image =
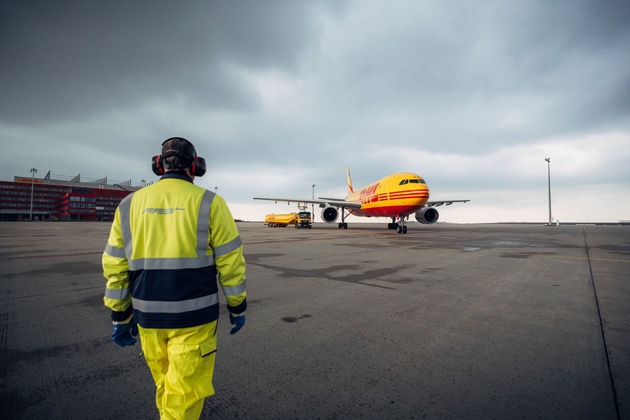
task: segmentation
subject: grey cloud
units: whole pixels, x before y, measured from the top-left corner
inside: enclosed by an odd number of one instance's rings
[[[48,2],[11,1],[3,3],[0,21],[0,50],[5,64],[0,85],[4,98],[0,107],[0,120],[39,122],[60,118],[73,118],[103,109],[133,107],[149,99],[167,100],[176,95],[185,96],[198,106],[234,109],[250,109],[256,106],[256,100],[239,86],[240,81],[230,71],[230,65],[267,69],[280,68],[290,71],[296,68],[317,28],[312,17],[316,3],[286,1],[264,2],[232,2],[214,1],[189,3],[144,1],[99,3],[78,1]]]
[[[625,95],[629,67],[628,27],[618,14],[628,16],[628,7],[619,1],[613,6],[599,2],[523,2],[496,3],[441,2],[433,5],[432,15],[424,19],[422,12],[424,3],[410,3],[418,8],[408,14],[418,19],[417,25],[404,14],[408,11],[401,7],[396,17],[401,24],[366,32],[375,35],[360,41],[349,35],[347,41],[357,42],[351,52],[364,51],[357,62],[340,62],[347,67],[325,81],[330,85],[326,90],[335,112],[347,109],[363,114],[366,120],[380,117],[385,113],[404,116],[419,123],[407,127],[407,136],[429,139],[427,147],[432,147],[431,139],[440,139],[438,147],[471,152],[488,150],[506,141],[527,141],[555,134],[603,128],[627,118],[630,110]],[[503,121],[521,113],[523,122],[514,126]],[[366,26],[378,26],[376,20],[367,22]]]

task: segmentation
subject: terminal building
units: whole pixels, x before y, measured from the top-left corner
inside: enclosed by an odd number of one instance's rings
[[[43,178],[15,176],[13,181],[0,181],[0,221],[26,221],[30,220],[45,221],[112,221],[115,211],[121,200],[129,194],[147,185],[143,182],[139,185],[133,186],[131,180],[109,184],[106,177],[101,179],[82,181],[80,175],[75,176],[68,180],[52,179],[50,172]]]

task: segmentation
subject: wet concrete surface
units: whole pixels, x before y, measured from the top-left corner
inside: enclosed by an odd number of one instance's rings
[[[218,394],[206,400],[202,418],[295,419],[476,418],[630,418],[630,226],[451,225],[409,225],[409,234],[400,235],[380,224],[351,223],[348,231],[317,223],[311,230],[268,228],[259,223],[239,223],[248,265],[248,310],[245,328],[231,337],[223,300],[214,386]],[[153,383],[138,346],[121,348],[112,343],[108,310],[101,304],[105,283],[99,263],[109,229],[108,223],[24,223],[0,223],[0,412],[5,419],[112,418],[157,419]]]

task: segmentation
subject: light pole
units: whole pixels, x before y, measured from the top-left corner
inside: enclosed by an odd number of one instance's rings
[[[316,186],[314,183],[312,186],[312,198],[314,202],[314,190]],[[312,203],[312,220],[314,223],[314,203]]]
[[[30,171],[32,174],[32,186],[31,191],[30,210],[30,221],[33,221],[33,206],[34,186],[34,176],[36,172],[37,174],[37,169],[35,168],[31,168]]]
[[[552,219],[551,200],[551,193],[550,174],[550,164],[551,158],[545,158],[545,160],[548,164],[548,190],[549,210],[549,224],[551,227],[552,223]]]

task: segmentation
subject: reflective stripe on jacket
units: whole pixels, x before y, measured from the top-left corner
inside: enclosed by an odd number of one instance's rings
[[[224,200],[219,196],[194,184],[183,174],[166,173],[159,182],[137,191],[123,199],[117,209],[103,257],[103,269],[107,282],[104,304],[112,310],[112,321],[126,320],[132,311],[137,322],[145,328],[183,328],[204,324],[218,319],[219,309],[217,275],[231,313],[242,313],[246,308],[245,260],[243,256],[241,239],[231,214]]]

